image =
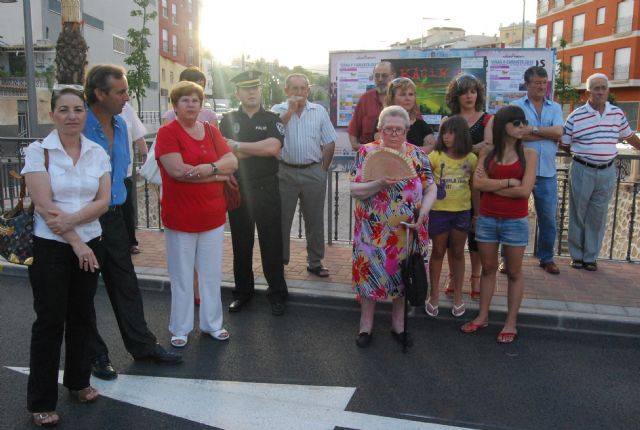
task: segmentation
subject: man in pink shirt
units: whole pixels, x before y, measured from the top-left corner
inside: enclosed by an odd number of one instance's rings
[[[374,68],[373,73],[375,88],[367,91],[360,98],[357,104],[348,128],[349,140],[354,151],[356,151],[363,145],[374,141],[374,130],[378,117],[384,106],[383,105],[389,82],[395,77],[395,71],[391,63],[387,61],[382,61]]]

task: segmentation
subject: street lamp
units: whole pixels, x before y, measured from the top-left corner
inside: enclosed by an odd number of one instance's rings
[[[523,0],[523,9],[522,26],[521,43],[521,47],[524,48],[525,27],[525,10],[526,0]]]
[[[420,49],[423,49],[424,47],[424,27],[421,21],[421,32]],[[429,20],[435,20],[450,21],[450,18],[446,18],[426,17],[422,17],[422,21]]]

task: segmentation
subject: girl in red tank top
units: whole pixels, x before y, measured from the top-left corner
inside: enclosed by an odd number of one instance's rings
[[[528,131],[525,113],[518,106],[508,106],[498,111],[494,118],[493,131],[493,148],[480,155],[472,186],[483,193],[480,204],[479,217],[476,223],[476,234],[483,270],[480,282],[480,310],[475,319],[462,326],[461,330],[466,333],[471,333],[488,326],[489,310],[496,280],[498,264],[498,248],[500,244],[504,245],[508,278],[508,312],[504,326],[497,338],[498,343],[512,343],[517,335],[516,323],[524,289],[522,270],[522,259],[528,239],[528,200],[535,183],[537,156],[536,152],[523,146],[522,139]]]

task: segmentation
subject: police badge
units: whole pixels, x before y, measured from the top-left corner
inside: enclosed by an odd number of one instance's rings
[[[281,133],[280,134],[284,136],[285,134],[285,129],[283,123],[279,122],[277,122],[276,125],[277,130]]]
[[[234,122],[233,125],[233,131],[234,135],[237,135],[239,133],[240,129],[240,124],[238,122]]]

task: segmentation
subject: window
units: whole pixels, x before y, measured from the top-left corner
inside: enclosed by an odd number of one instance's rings
[[[166,29],[162,29],[162,48],[163,52],[167,52],[169,51],[169,47],[168,32]]]
[[[563,0],[555,0],[555,7],[557,8],[564,7],[565,5],[565,1]]]
[[[172,37],[172,54],[173,56],[177,56],[178,54],[178,48],[177,35],[174,34]]]
[[[177,5],[174,3],[173,2],[171,7],[172,11],[172,22],[175,26],[176,25],[178,24],[177,13]]]
[[[618,12],[616,24],[616,33],[623,33],[630,32],[632,28],[633,10],[633,0],[626,0],[618,3]]]
[[[171,71],[170,70],[169,79],[170,84],[173,84],[174,82],[174,73],[175,72]]]
[[[194,58],[193,53],[193,49],[194,48],[190,47],[188,48],[187,63],[187,64],[192,65],[193,63]]]
[[[538,15],[546,14],[548,12],[549,4],[548,0],[538,0]]]
[[[601,69],[602,67],[603,52],[596,52],[594,56],[594,69]]]
[[[579,86],[582,82],[582,64],[583,56],[572,56],[571,59],[571,67],[572,69],[570,83],[574,86]]]
[[[162,15],[164,18],[168,18],[168,10],[167,1],[169,0],[162,0]]]
[[[189,21],[188,24],[188,35],[189,39],[192,39],[193,37],[193,25],[192,21]]]
[[[188,0],[187,2],[188,8],[188,12],[191,13],[193,8],[192,0]]]
[[[573,17],[573,24],[572,43],[578,43],[583,42],[584,38],[585,14],[581,14]]]
[[[121,54],[125,54],[126,52],[125,39],[119,36],[113,34],[112,39],[113,51]]]
[[[556,47],[560,46],[560,40],[562,39],[563,35],[563,20],[559,20],[561,21],[556,21],[553,23],[552,32],[552,47]]]
[[[546,48],[547,38],[547,25],[543,25],[539,27],[538,26],[538,30],[537,35],[538,35],[537,46],[539,48]]]
[[[606,7],[602,7],[597,9],[596,21],[596,25],[600,25],[604,24],[605,20]]]
[[[614,73],[613,80],[629,80],[629,74],[630,62],[631,48],[627,47],[615,50],[614,68]]]
[[[162,68],[161,71],[161,80],[163,83],[166,79],[166,73],[164,68]]]
[[[640,103],[636,102],[617,102],[618,107],[624,112],[627,119],[632,130],[638,130],[638,116],[640,105]]]

